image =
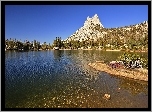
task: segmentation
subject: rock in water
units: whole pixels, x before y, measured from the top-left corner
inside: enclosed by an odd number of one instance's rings
[[[104,94],[103,98],[107,100],[110,100],[111,97],[110,94]]]

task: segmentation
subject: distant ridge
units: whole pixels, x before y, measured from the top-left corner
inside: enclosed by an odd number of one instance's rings
[[[146,35],[148,35],[148,21],[145,21],[141,23],[133,25],[126,26],[122,27],[112,28],[104,28],[104,27],[100,21],[100,20],[97,14],[96,14],[91,18],[90,19],[89,15],[84,23],[84,25],[80,28],[73,34],[64,41],[67,41],[68,42],[72,40],[79,40],[80,42],[84,40],[86,41],[92,39],[95,41],[97,41],[98,38],[103,38],[106,37],[104,38],[112,37],[110,38],[118,37],[122,39],[123,38],[135,37],[138,38],[142,37]]]

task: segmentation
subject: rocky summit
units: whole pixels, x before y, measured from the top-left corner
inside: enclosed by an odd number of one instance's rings
[[[133,25],[120,27],[116,28],[104,28],[104,27],[101,23],[99,18],[97,14],[96,14],[91,18],[87,17],[86,22],[85,20],[84,25],[80,28],[73,34],[64,41],[68,42],[72,40],[79,40],[81,43],[84,39],[84,41],[91,40],[96,41],[100,38],[104,38],[105,37],[106,39],[111,38],[116,39],[114,38],[124,39],[124,37],[126,42],[129,38],[133,38],[137,39],[135,38],[146,37],[144,36],[148,35],[148,21],[145,21],[141,23]]]

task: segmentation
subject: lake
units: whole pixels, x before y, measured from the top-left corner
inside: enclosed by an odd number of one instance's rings
[[[143,81],[139,81],[109,74],[105,72],[99,72],[92,68],[87,65],[89,62],[93,62],[103,60],[107,63],[114,60],[124,52],[118,52],[94,50],[51,50],[49,51],[32,51],[26,52],[6,51],[5,54],[5,107],[8,108],[78,108],[139,108],[148,108],[148,83]],[[107,93],[111,95],[111,99],[107,100],[103,99],[103,95]],[[148,53],[137,53],[142,57],[148,58]]]

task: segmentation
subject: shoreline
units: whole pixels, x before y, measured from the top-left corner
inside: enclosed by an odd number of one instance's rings
[[[108,50],[96,49],[58,49],[61,50],[95,50],[106,51],[119,52],[143,52],[148,53],[148,51],[137,51],[139,50],[135,51],[129,51],[125,50],[127,51],[117,50]],[[52,49],[50,50],[54,50],[56,49]]]
[[[135,51],[129,51],[125,50],[127,51],[119,50],[110,50],[96,49],[57,49],[60,50],[95,50],[106,51],[119,52],[141,52],[148,53],[148,51],[137,51],[139,50]],[[46,50],[28,50],[31,51],[45,51],[56,50],[54,49],[50,49]],[[10,50],[4,49],[6,50],[4,51],[12,51]],[[21,51],[24,52],[24,51],[25,50]],[[16,49],[15,51],[17,51]],[[14,50],[13,49],[13,51],[14,51]]]
[[[96,70],[101,71],[108,73],[112,75],[121,76],[128,78],[135,79],[135,80],[148,81],[148,70],[146,69],[138,69],[134,70],[122,69],[113,69],[101,61],[97,61],[93,63],[89,63],[88,65]]]

